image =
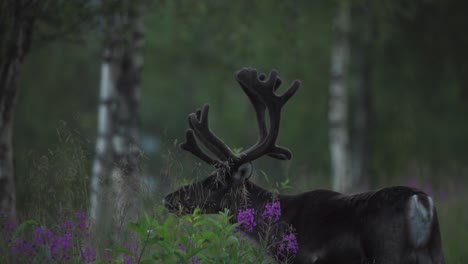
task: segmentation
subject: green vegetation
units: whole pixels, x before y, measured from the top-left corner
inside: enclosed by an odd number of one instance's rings
[[[240,224],[230,224],[228,212],[221,212],[217,215],[200,215],[198,209],[191,215],[179,217],[169,213],[160,205],[161,195],[151,193],[143,197],[146,213],[135,223],[129,225],[128,230],[132,232],[131,239],[113,246],[105,245],[98,239],[93,241],[89,228],[89,221],[85,213],[87,204],[85,198],[77,194],[86,190],[86,186],[80,184],[85,176],[77,169],[87,166],[87,159],[83,158],[83,148],[76,133],[61,126],[58,130],[61,144],[56,146],[48,155],[42,156],[32,166],[31,176],[40,177],[46,159],[50,167],[48,172],[51,188],[46,188],[46,183],[36,182],[32,177],[30,184],[37,189],[30,194],[31,210],[28,220],[17,226],[14,222],[0,228],[2,235],[0,252],[8,252],[1,255],[0,261],[6,261],[14,251],[18,259],[40,264],[45,258],[54,263],[105,263],[110,259],[118,263],[159,263],[199,263],[191,260],[201,260],[205,263],[275,263],[266,253],[271,246],[267,243],[256,245],[242,233],[234,231]],[[463,238],[468,236],[468,227],[459,224],[468,222],[468,214],[463,209],[468,202],[468,197],[455,185],[447,194],[439,193],[440,198],[437,202],[445,253],[448,263],[462,264],[468,259]],[[31,257],[31,247],[37,236],[37,232],[41,232],[47,242]],[[279,183],[265,183],[278,193],[292,189],[287,179]],[[176,180],[186,172],[176,172],[170,176]],[[52,260],[53,252],[60,253],[60,258]],[[52,240],[47,240],[47,231],[51,232]],[[51,251],[55,242],[57,246],[55,251]],[[263,182],[268,182],[268,178],[265,174]],[[101,254],[96,254],[98,250],[103,250]],[[68,251],[64,252],[65,247],[69,247]],[[28,157],[33,160],[34,154]],[[431,189],[427,184],[426,189]],[[68,233],[70,238],[66,240]]]
[[[134,230],[152,224],[172,236],[162,244],[148,244],[141,259],[151,258],[157,252],[174,253],[175,261],[185,262],[199,245],[204,249],[196,254],[206,260],[226,249],[226,256],[253,259],[257,257],[249,244],[232,242],[240,236],[225,233],[230,226],[225,216],[210,217],[194,216],[178,219],[154,209],[164,195],[183,182],[191,182],[206,175],[210,170],[176,148],[187,127],[186,115],[206,103],[211,103],[210,126],[232,147],[244,147],[254,143],[256,135],[253,109],[233,78],[233,73],[241,67],[250,66],[266,72],[273,68],[278,69],[285,84],[298,77],[303,85],[284,111],[279,142],[292,150],[294,156],[292,162],[278,162],[265,158],[256,162],[257,177],[253,180],[270,189],[283,189],[280,183],[290,178],[291,193],[330,186],[327,134],[327,107],[332,21],[337,2],[328,0],[316,1],[194,1],[183,1],[156,1],[145,11],[146,45],[141,107],[144,160],[144,173],[156,187],[142,196],[149,219],[144,217]],[[468,233],[468,196],[463,188],[468,185],[468,65],[467,2],[458,0],[419,0],[415,1],[380,1],[376,11],[378,31],[373,51],[372,92],[371,185],[376,188],[389,185],[406,184],[421,188],[434,196],[438,211],[447,263],[468,263],[468,255],[464,245]],[[26,233],[41,225],[52,229],[80,210],[87,211],[90,167],[94,152],[100,59],[100,34],[98,30],[86,30],[69,39],[56,36],[51,40],[35,42],[21,72],[14,140],[17,174],[18,213],[21,223],[32,218],[31,226],[23,226]],[[188,247],[187,235],[191,235],[196,247],[182,253],[178,248],[179,242]],[[183,224],[188,221],[200,221],[200,226]],[[208,241],[202,237],[210,232],[216,234]],[[73,16],[74,10],[68,10],[64,15]]]
[[[89,228],[89,222],[84,213],[79,212],[73,217],[50,229],[40,225],[32,220],[26,221],[20,225],[9,223],[1,228],[2,233],[0,262],[5,263],[12,259],[26,263],[123,263],[127,264],[140,263],[252,263],[273,263],[273,260],[268,257],[262,249],[248,242],[246,236],[238,232],[234,232],[236,225],[229,224],[229,216],[225,213],[221,213],[217,216],[201,216],[198,210],[192,215],[188,215],[180,218],[169,214],[161,208],[157,208],[154,216],[146,215],[128,226],[134,233],[133,239],[125,242],[121,247],[107,248],[100,256],[96,252],[96,246],[91,239]]]

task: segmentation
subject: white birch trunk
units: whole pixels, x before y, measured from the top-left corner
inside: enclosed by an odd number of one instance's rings
[[[108,186],[109,170],[110,162],[112,159],[111,155],[112,151],[112,148],[109,135],[111,134],[113,130],[111,121],[112,117],[111,102],[115,102],[115,84],[111,77],[111,66],[108,61],[104,61],[101,66],[100,97],[98,111],[98,134],[95,149],[95,157],[92,170],[90,201],[90,216],[94,219],[101,219],[101,214],[106,215],[103,208],[106,194],[108,193],[109,186]]]
[[[109,233],[111,227],[114,238],[120,239],[121,232],[128,222],[134,220],[137,215],[139,207],[138,203],[140,168],[139,127],[139,93],[143,63],[142,51],[143,43],[143,25],[141,17],[141,11],[133,6],[129,9],[113,15],[106,20],[105,38],[103,62],[101,69],[101,86],[98,122],[98,137],[96,143],[96,153],[91,184],[91,216],[96,220],[96,225],[102,232]]]
[[[351,189],[351,184],[349,176],[349,151],[348,118],[348,103],[347,82],[349,51],[350,13],[350,3],[345,0],[339,2],[339,5],[335,22],[335,38],[331,53],[331,80],[329,90],[329,137],[331,161],[331,168],[333,183],[333,188],[338,191],[347,192]]]

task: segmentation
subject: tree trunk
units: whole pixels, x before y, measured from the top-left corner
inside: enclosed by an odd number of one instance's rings
[[[139,115],[140,86],[143,63],[142,50],[144,38],[140,7],[132,5],[128,9],[111,15],[105,18],[105,35],[103,51],[103,59],[101,68],[100,101],[98,113],[98,136],[96,144],[96,154],[94,162],[91,184],[91,217],[95,219],[97,228],[101,231],[116,234],[115,238],[119,238],[123,227],[137,216],[140,168],[139,128],[140,124]]]
[[[331,80],[329,90],[329,137],[331,161],[331,168],[333,183],[333,188],[338,191],[347,192],[351,191],[351,183],[349,175],[349,156],[348,115],[348,105],[347,82],[349,51],[349,38],[351,18],[350,17],[350,1],[342,0],[339,4],[335,21],[335,37],[332,49],[331,66]]]
[[[14,113],[18,91],[18,77],[22,63],[30,47],[34,22],[34,18],[33,14],[35,1],[16,0],[14,1],[6,1],[0,5],[1,10],[0,17],[0,49],[1,54],[0,61],[0,220],[8,220],[12,221],[16,220],[16,199],[13,148],[12,144],[13,136]]]
[[[352,116],[353,124],[351,136],[352,147],[351,152],[351,178],[353,187],[352,191],[364,191],[369,189],[370,151],[371,123],[372,107],[372,81],[373,59],[373,49],[376,30],[375,26],[376,22],[373,15],[369,1],[363,1],[353,6],[353,25],[352,52],[351,56],[355,66],[352,71],[353,87]]]

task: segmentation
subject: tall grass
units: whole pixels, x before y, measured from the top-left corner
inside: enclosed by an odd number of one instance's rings
[[[75,216],[75,212],[87,212],[90,164],[93,156],[91,142],[84,141],[78,132],[61,123],[57,130],[58,144],[49,148],[45,153],[31,151],[21,156],[26,167],[18,170],[17,187],[19,211],[19,218],[23,224],[13,228],[11,224],[2,226],[3,237],[0,247],[0,262],[5,263],[10,262],[14,246],[18,247],[21,243],[34,240],[35,233],[38,229],[51,231],[55,240],[49,240],[35,257],[26,262],[43,263],[44,257],[51,263],[78,263],[89,262],[83,256],[92,256],[92,249],[105,248],[105,252],[98,252],[95,263],[107,262],[118,263],[135,263],[143,260],[153,263],[196,263],[201,260],[205,263],[273,263],[273,259],[267,256],[268,248],[255,245],[239,233],[232,232],[236,225],[229,224],[229,216],[225,213],[215,216],[203,216],[198,213],[180,218],[168,213],[161,205],[162,196],[169,190],[193,181],[195,174],[198,179],[210,172],[203,166],[183,167],[182,157],[174,145],[167,146],[160,172],[157,190],[143,186],[142,190],[146,190],[141,197],[144,210],[142,219],[128,227],[136,235],[134,241],[119,245],[97,245],[90,234],[74,238],[79,245],[73,251],[69,252],[70,260],[53,261],[50,247],[60,238],[67,237],[62,225],[68,221],[78,221]],[[468,262],[468,252],[464,243],[468,237],[468,209],[468,197],[463,188],[451,188],[440,185],[441,195],[435,195],[445,255],[448,263],[459,264]],[[293,193],[306,190],[305,186],[310,184],[310,179],[303,177],[290,176],[293,189],[287,191]],[[286,182],[276,183],[260,172],[260,180],[271,189],[282,189]],[[17,256],[16,261],[20,262],[27,257]],[[461,186],[467,181],[455,183]]]
[[[45,153],[40,153],[31,150],[24,154],[20,155],[23,160],[21,164],[25,165],[25,168],[18,168],[17,190],[19,213],[19,218],[24,220],[33,218],[43,223],[50,224],[57,223],[57,220],[71,215],[79,210],[87,211],[89,200],[89,183],[90,163],[92,155],[87,149],[90,145],[84,141],[78,131],[71,129],[65,122],[61,122],[56,130],[58,139],[58,144],[50,147]]]
[[[446,263],[451,264],[461,264],[468,263],[468,252],[466,242],[468,238],[468,195],[465,193],[458,193],[451,196],[438,202],[438,215],[439,219],[444,252],[446,257]]]

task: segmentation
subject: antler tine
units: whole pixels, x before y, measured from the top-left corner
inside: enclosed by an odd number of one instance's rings
[[[184,150],[188,151],[202,160],[213,166],[217,167],[220,162],[217,160],[212,159],[212,158],[204,153],[198,145],[194,135],[194,131],[192,129],[188,129],[186,132],[186,142],[179,144],[179,147]]]
[[[267,130],[265,120],[265,114],[266,106],[262,101],[258,95],[254,93],[248,88],[247,88],[245,84],[237,78],[240,71],[236,74],[236,78],[244,92],[245,92],[252,104],[254,108],[256,115],[259,133],[259,136],[256,145],[263,141],[264,139],[267,135]],[[266,75],[262,74],[259,77],[260,80],[264,80]]]
[[[241,72],[247,69],[242,69],[236,73],[236,78],[244,92],[245,92],[254,107],[256,115],[259,133],[258,139],[255,145],[250,148],[256,147],[259,144],[265,139],[267,135],[267,131],[265,119],[265,115],[266,105],[258,95],[250,90],[242,81],[237,78],[238,75],[243,73]],[[282,81],[278,76],[276,82],[273,87],[275,92],[278,89],[282,82]],[[257,78],[261,81],[265,81],[266,77],[265,73],[261,73]],[[281,156],[279,156],[274,153],[267,154],[278,159],[285,159]]]
[[[276,91],[282,83],[282,81],[280,77],[276,77],[277,79],[274,87],[274,91]],[[261,81],[265,81],[266,75],[263,73],[261,73],[258,78]]]
[[[193,131],[198,139],[202,142],[204,146],[208,148],[209,151],[219,159],[222,160],[225,158],[224,153],[219,150],[217,146],[215,146],[212,142],[208,141],[206,137],[201,133],[199,129],[196,128],[193,123],[194,123],[193,119],[195,118],[195,123],[201,123],[202,121],[202,110],[198,109],[197,109],[195,113],[193,113],[189,114],[188,118],[188,122],[190,127]],[[208,128],[208,123],[207,116],[206,117],[206,125]],[[208,114],[206,111],[206,115]]]
[[[189,115],[189,122],[190,126],[193,130],[200,141],[215,155],[221,160],[225,161],[230,160],[235,160],[238,158],[227,145],[211,131],[208,125],[208,121],[209,105],[205,104],[200,114],[193,113]]]
[[[253,69],[242,69],[235,75],[238,81],[254,105],[257,113],[257,120],[259,124],[260,140],[253,146],[247,150],[241,153],[241,161],[244,162],[254,160],[263,155],[267,154],[275,158],[282,159],[290,159],[292,155],[288,149],[275,145],[276,140],[279,132],[280,118],[281,109],[284,105],[296,92],[300,85],[299,81],[294,81],[285,93],[279,97],[274,93],[279,87],[282,82],[278,75],[277,71],[272,70],[266,80],[265,75],[261,73],[257,78],[257,71]],[[264,111],[266,107],[270,115],[270,130],[265,134],[261,134],[266,128],[264,117]],[[263,108],[263,112],[259,111]],[[258,105],[262,105],[260,108]]]

